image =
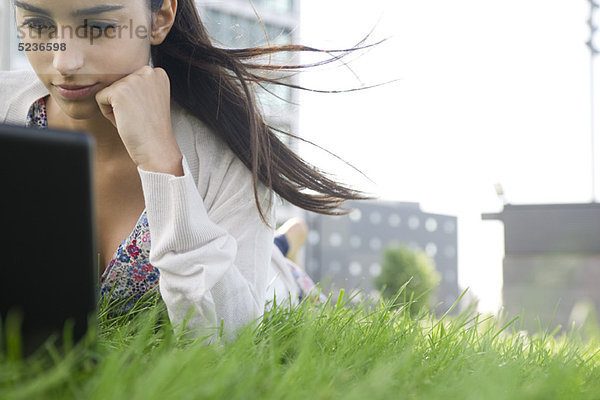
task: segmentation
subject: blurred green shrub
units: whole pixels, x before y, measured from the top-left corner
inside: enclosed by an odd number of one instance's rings
[[[413,250],[404,245],[399,246],[391,246],[386,248],[383,257],[381,274],[375,278],[374,283],[384,299],[390,299],[395,297],[402,286],[410,280],[404,291],[396,300],[394,307],[398,307],[412,299],[410,306],[411,315],[415,315],[424,307],[431,309],[434,298],[434,290],[439,283],[441,278],[435,267],[434,261],[421,250]]]

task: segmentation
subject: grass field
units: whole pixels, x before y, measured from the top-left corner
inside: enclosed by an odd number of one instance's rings
[[[60,350],[48,345],[43,352],[25,360],[19,359],[9,347],[0,353],[0,399],[342,399],[600,399],[599,341],[595,338],[584,342],[576,331],[560,335],[544,332],[528,336],[518,332],[518,323],[479,315],[471,311],[450,317],[436,317],[426,313],[412,318],[405,309],[391,310],[384,304],[352,306],[349,300],[341,298],[336,304],[328,303],[318,307],[305,303],[295,308],[276,307],[267,313],[259,326],[242,331],[235,341],[204,346],[198,341],[186,340],[174,334],[162,304],[152,306],[152,298],[140,303],[143,312],[117,319],[106,319],[107,307],[101,309],[98,333],[91,332],[78,346]]]

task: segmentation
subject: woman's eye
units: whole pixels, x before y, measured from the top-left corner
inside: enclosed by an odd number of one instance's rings
[[[40,19],[29,19],[31,20],[27,20],[21,25],[23,26],[33,30],[39,31],[52,30],[54,29],[54,25],[49,21]]]

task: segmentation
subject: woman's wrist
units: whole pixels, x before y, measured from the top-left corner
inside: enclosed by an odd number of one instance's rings
[[[146,161],[137,164],[138,168],[145,171],[169,174],[179,177],[184,176],[184,172],[182,162],[182,153],[178,151],[178,154],[168,155],[164,154],[150,158]]]

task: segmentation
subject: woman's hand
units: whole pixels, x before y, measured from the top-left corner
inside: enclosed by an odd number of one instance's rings
[[[164,69],[145,66],[96,93],[96,100],[102,113],[116,128],[131,158],[139,168],[148,171],[169,173],[178,176],[184,175],[181,163],[182,155],[172,131],[170,107],[170,83],[168,75]]]

